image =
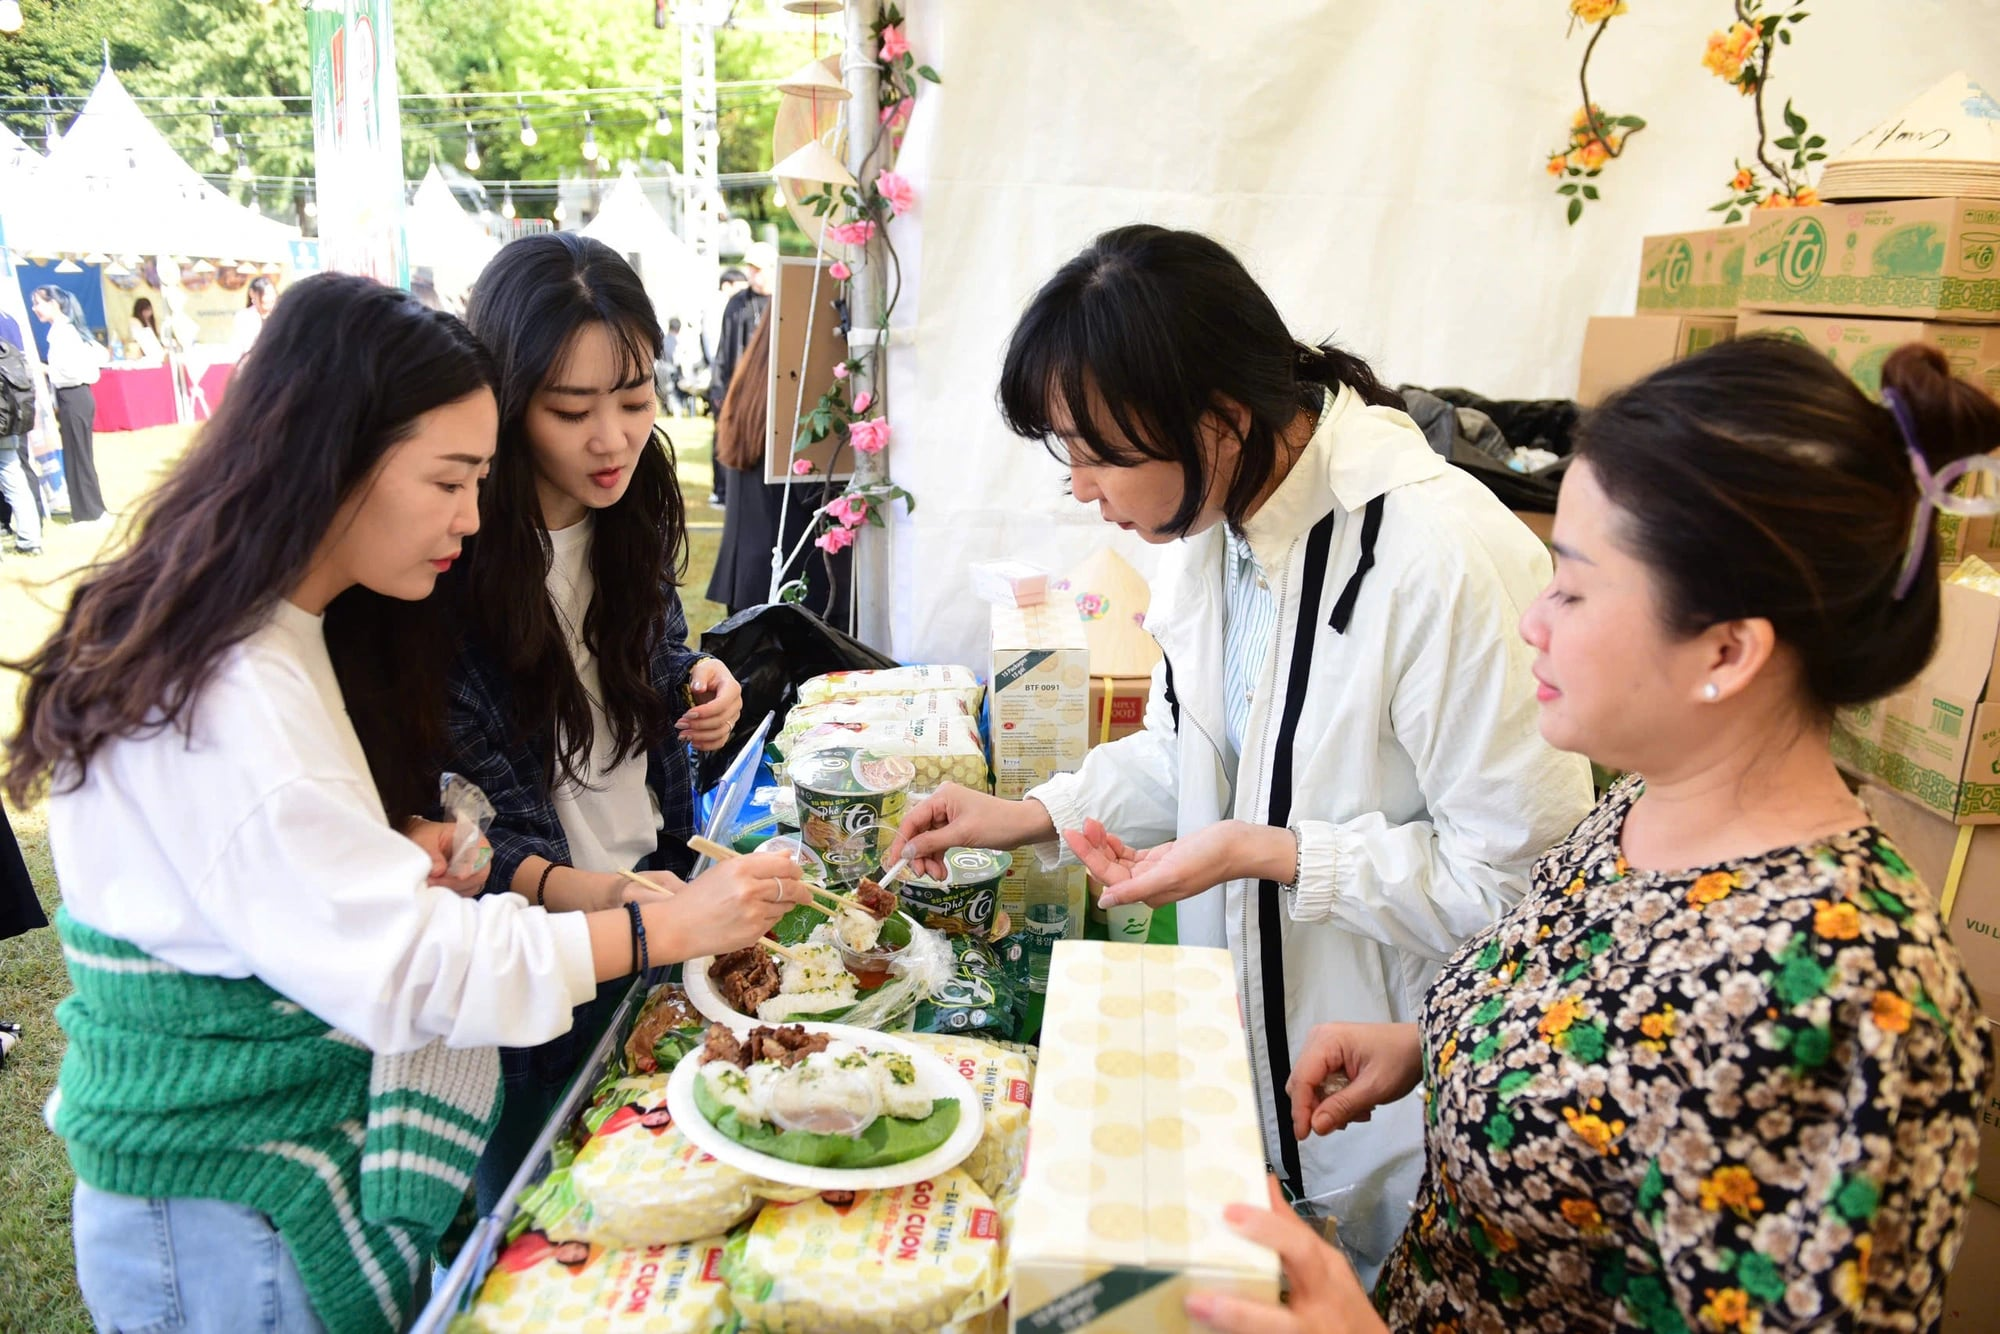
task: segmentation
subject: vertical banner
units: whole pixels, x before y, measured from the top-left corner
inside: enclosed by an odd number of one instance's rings
[[[308,21],[312,66],[313,110],[321,264],[325,269],[366,275],[397,286],[408,287],[409,267],[404,231],[404,183],[391,0],[312,0]]]

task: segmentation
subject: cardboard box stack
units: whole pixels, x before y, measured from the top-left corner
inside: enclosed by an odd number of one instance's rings
[[[1074,602],[1089,651],[1090,686],[1087,745],[1094,746],[1141,730],[1154,669],[1162,657],[1157,643],[1144,627],[1151,592],[1143,576],[1115,552],[1106,547],[1087,559],[1058,584]]]
[[[994,790],[1001,798],[1017,799],[1055,774],[1073,771],[1082,764],[1088,745],[1089,654],[1083,629],[1071,602],[1060,597],[1031,607],[993,606],[991,613],[991,657],[988,695]],[[1062,903],[1067,910],[1066,937],[1081,937],[1085,923],[1086,877],[1080,866],[1044,873],[1031,849],[1014,850],[1013,864],[1002,885],[1000,908],[1012,916],[1016,930],[1023,929],[1031,903]]]

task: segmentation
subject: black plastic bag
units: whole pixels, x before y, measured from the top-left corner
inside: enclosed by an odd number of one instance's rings
[[[801,605],[767,603],[739,613],[701,635],[701,649],[723,661],[741,685],[744,707],[736,729],[724,749],[701,757],[700,785],[705,789],[717,782],[764,714],[774,713],[773,734],[781,727],[801,683],[833,671],[889,669],[901,664],[823,621]]]

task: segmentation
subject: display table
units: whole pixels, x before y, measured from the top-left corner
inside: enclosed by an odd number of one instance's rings
[[[126,431],[176,423],[176,418],[171,368],[164,364],[146,366],[115,364],[105,367],[93,389],[96,405],[95,430],[100,433]],[[219,405],[234,364],[223,360],[207,366],[200,371],[199,380],[210,413]]]

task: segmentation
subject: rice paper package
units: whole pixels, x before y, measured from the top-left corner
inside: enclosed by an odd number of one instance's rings
[[[799,704],[811,706],[841,696],[870,695],[894,695],[931,692],[951,692],[963,699],[968,714],[977,716],[983,700],[984,689],[975,673],[968,667],[956,665],[917,665],[890,669],[833,672],[807,681],[799,687]]]
[[[989,1196],[963,1171],[953,1170],[931,1180],[892,1190],[823,1195],[799,1204],[766,1206],[751,1226],[730,1237],[723,1269],[743,1330],[770,1334],[903,1334],[973,1321],[999,1304],[1005,1293],[1005,1268],[1000,1247],[1000,1218]]]
[[[930,1049],[949,1062],[978,1092],[985,1112],[983,1135],[970,1156],[960,1165],[996,1202],[1003,1193],[1017,1192],[1025,1159],[1035,1063],[1026,1050],[954,1035],[911,1033],[902,1037]]]
[[[747,1219],[769,1198],[796,1200],[812,1192],[762,1180],[716,1160],[692,1144],[673,1123],[666,1107],[667,1072],[616,1081],[583,1117],[590,1136],[567,1167],[554,1170],[521,1199],[521,1206],[551,1238],[625,1247],[671,1244],[724,1232]]]
[[[834,696],[820,703],[795,705],[787,714],[785,726],[776,739],[781,751],[787,749],[787,738],[816,724],[831,721],[853,722],[939,716],[972,717],[964,691],[923,691],[897,694],[867,695],[855,694]]]
[[[451,1323],[451,1334],[539,1334],[559,1330],[569,1334],[725,1334],[737,1328],[727,1289],[722,1277],[724,1237],[716,1236],[680,1244],[616,1250],[580,1242],[553,1242],[541,1232],[529,1232],[501,1251],[471,1311]]]
[[[929,791],[946,782],[955,782],[982,792],[991,788],[985,749],[974,720],[967,716],[938,715],[932,716],[852,722],[822,721],[792,735],[784,755],[788,769],[805,756],[829,749],[861,748],[878,754],[908,758],[916,768],[912,790]]]

